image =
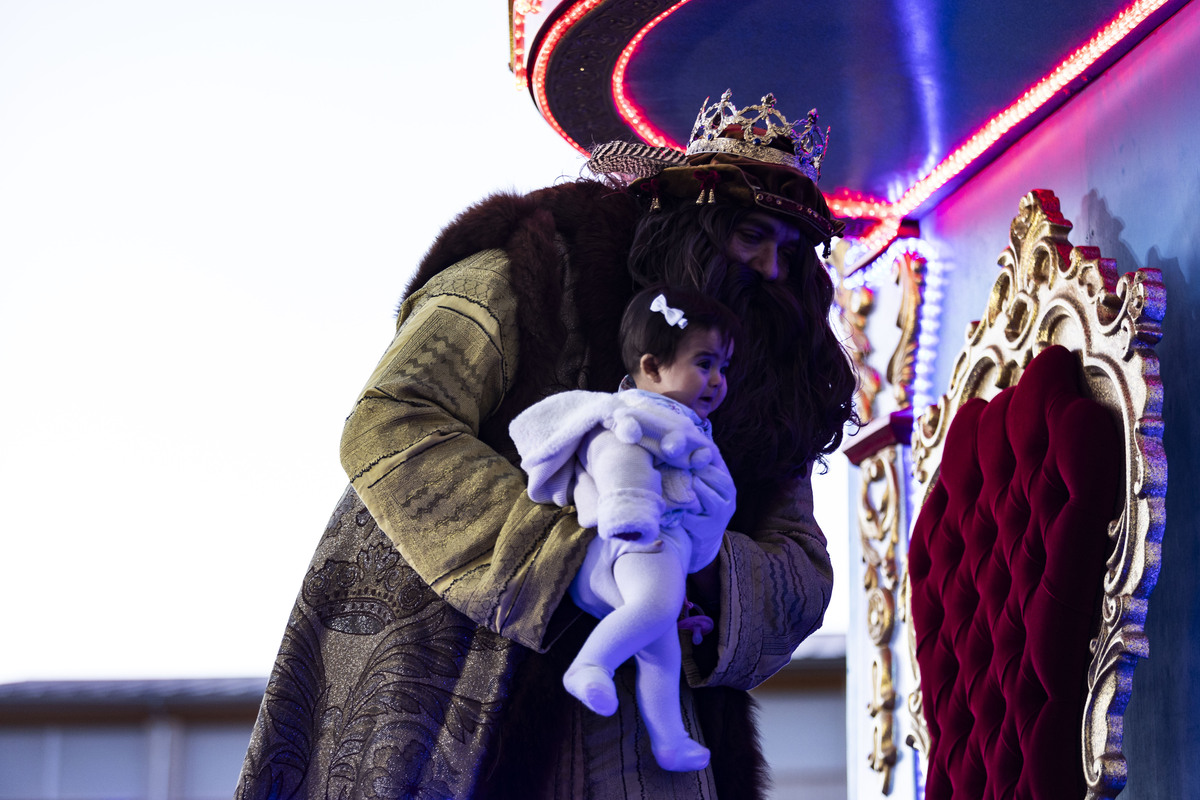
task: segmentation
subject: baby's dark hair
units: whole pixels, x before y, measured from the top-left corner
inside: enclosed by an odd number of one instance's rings
[[[619,330],[623,365],[630,376],[639,373],[641,357],[649,352],[664,366],[673,364],[679,344],[687,334],[697,331],[717,330],[724,344],[735,342],[740,330],[740,322],[734,313],[721,302],[695,289],[657,284],[644,289],[634,296],[626,308]],[[662,294],[668,307],[682,311],[687,324],[684,329],[670,323],[662,312],[650,310],[656,297]]]

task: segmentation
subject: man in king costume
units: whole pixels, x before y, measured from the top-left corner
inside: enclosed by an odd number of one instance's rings
[[[827,321],[833,286],[814,249],[842,231],[815,184],[826,143],[813,115],[792,123],[775,110],[773,96],[739,110],[727,94],[702,108],[686,154],[622,142],[597,148],[588,166],[605,181],[580,180],[520,196],[496,195],[463,212],[436,240],[405,293],[393,342],[369,379],[345,425],[340,455],[351,482],[319,543],[295,605],[257,720],[237,789],[237,798],[757,798],[764,792],[765,774],[748,691],[781,668],[801,641],[820,626],[833,586],[826,541],[812,515],[812,464],[837,447],[850,412],[854,375]],[[633,695],[633,662],[616,672],[620,710],[610,718],[592,713],[563,690],[561,676],[595,621],[577,609],[566,592],[596,531],[580,527],[573,509],[531,502],[507,427],[517,414],[543,397],[566,390],[612,391],[623,377],[617,333],[622,311],[637,287],[660,281],[693,285],[721,299],[742,318],[731,400],[715,414],[718,441],[737,486],[739,507],[713,564],[689,580],[688,594],[716,623],[699,646],[684,637],[683,711],[689,734],[712,750],[712,764],[701,772],[666,772],[656,765]]]

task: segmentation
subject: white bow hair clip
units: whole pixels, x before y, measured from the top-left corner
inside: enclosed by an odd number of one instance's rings
[[[660,294],[655,297],[650,306],[651,312],[661,312],[666,319],[669,325],[678,326],[681,330],[686,328],[688,323],[682,310],[670,307],[667,302],[665,295]]]

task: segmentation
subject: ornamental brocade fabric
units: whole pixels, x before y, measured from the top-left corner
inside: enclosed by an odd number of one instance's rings
[[[348,488],[321,540],[288,624],[253,734],[236,796],[240,799],[275,797],[286,798],[454,798],[471,796],[480,760],[508,688],[494,676],[511,674],[520,646],[499,636],[478,636],[476,625],[443,602],[401,558],[352,489]]]

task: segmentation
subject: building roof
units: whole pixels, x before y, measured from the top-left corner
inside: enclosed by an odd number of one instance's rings
[[[0,721],[22,720],[37,716],[116,713],[137,716],[166,711],[186,713],[213,712],[231,712],[252,713],[260,703],[267,685],[266,677],[245,678],[168,679],[158,680],[79,680],[33,681],[0,684]]]

